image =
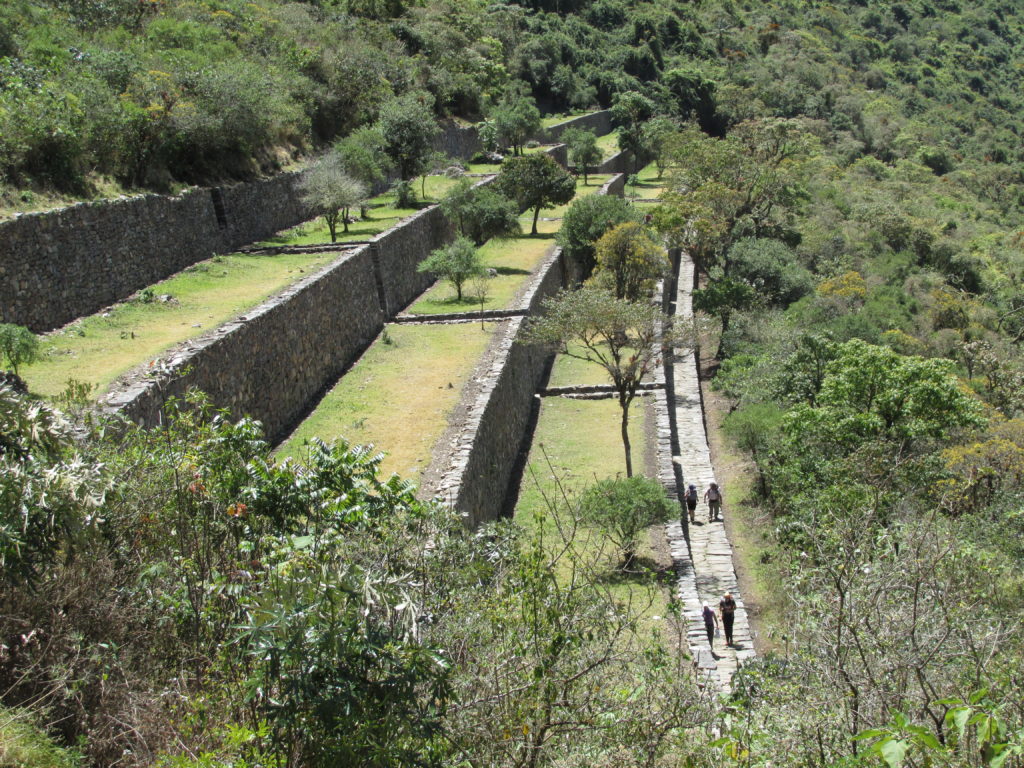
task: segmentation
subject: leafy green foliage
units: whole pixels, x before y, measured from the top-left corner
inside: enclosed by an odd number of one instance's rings
[[[442,209],[449,220],[453,222],[460,234],[469,239],[477,246],[482,246],[488,239],[512,237],[520,233],[517,208],[515,202],[488,187],[476,187],[469,179],[462,179],[450,190],[441,202]]]
[[[638,214],[623,198],[611,195],[588,195],[572,201],[563,218],[562,225],[557,235],[557,241],[567,255],[588,268],[595,264],[595,244],[607,231],[617,225],[638,220]]]
[[[33,363],[38,358],[39,338],[25,327],[3,322],[0,326],[0,352],[5,362],[16,376],[20,365]]]
[[[541,123],[540,113],[532,99],[522,94],[512,94],[502,101],[495,109],[491,117],[493,121],[499,143],[512,148],[514,155],[521,155],[525,142],[539,130]]]
[[[596,285],[609,288],[616,298],[635,302],[649,298],[657,280],[667,273],[670,265],[664,249],[652,240],[645,228],[637,222],[625,222],[607,231],[595,244],[597,268],[593,280]]]
[[[621,556],[621,567],[626,570],[632,565],[641,534],[654,524],[663,523],[680,514],[680,507],[669,500],[660,484],[655,480],[639,475],[622,479],[605,479],[588,488],[581,501],[580,512],[583,521],[600,529],[617,547]]]
[[[8,384],[0,384],[0,532],[0,577],[8,588],[36,581],[60,555],[71,556],[77,541],[95,520],[95,509],[103,500],[105,489],[98,464],[83,457],[74,450],[71,438],[71,426],[54,410],[13,391]]]
[[[561,140],[568,146],[568,155],[570,163],[584,176],[584,183],[588,184],[588,175],[591,168],[599,163],[603,156],[601,151],[597,144],[597,138],[593,132],[588,130],[571,128],[562,133]]]
[[[431,108],[431,99],[425,94],[410,93],[386,103],[381,110],[378,126],[383,142],[383,150],[391,159],[397,169],[400,179],[408,181],[420,174],[427,162],[432,149],[432,143],[439,130]]]
[[[537,234],[537,221],[542,207],[568,203],[575,195],[575,179],[553,159],[545,154],[536,153],[528,155],[510,158],[502,166],[501,171],[493,185],[498,192],[507,197],[516,201],[521,210],[534,210],[531,234]]]
[[[484,274],[482,259],[474,243],[466,237],[458,237],[454,242],[434,251],[417,266],[417,271],[433,273],[449,281],[457,291],[457,301],[461,302],[463,297],[463,285],[472,278]]]
[[[681,335],[672,331],[665,317],[652,305],[619,299],[599,288],[585,287],[579,290],[563,292],[544,301],[544,314],[533,321],[523,338],[525,343],[553,345],[566,355],[600,366],[607,374],[614,388],[622,414],[620,429],[625,456],[626,476],[633,477],[631,448],[628,430],[630,406],[635,398],[640,384],[650,376],[661,361],[661,350],[681,340]]]

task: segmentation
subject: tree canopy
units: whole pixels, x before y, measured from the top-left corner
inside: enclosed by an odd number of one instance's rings
[[[558,164],[555,160],[545,154],[536,153],[508,159],[503,165],[494,186],[498,192],[516,201],[520,208],[533,211],[531,234],[537,234],[537,224],[540,210],[544,207],[564,204],[570,202],[575,195],[575,178]]]

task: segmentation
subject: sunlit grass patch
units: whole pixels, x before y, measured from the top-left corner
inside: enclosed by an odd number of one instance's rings
[[[538,532],[537,512],[545,515],[543,534],[551,547],[558,547],[562,539],[558,530],[570,530],[574,523],[566,516],[585,489],[599,480],[625,476],[624,454],[620,434],[621,411],[615,399],[589,400],[549,397],[544,399],[515,513],[515,520],[530,533]],[[596,558],[602,571],[601,577],[616,598],[644,603],[653,596],[643,615],[653,628],[664,628],[668,602],[668,590],[660,587],[649,593],[648,588],[671,579],[671,570],[662,573],[648,535],[642,536],[636,555],[636,565],[631,572],[618,572],[619,555],[598,531],[581,526],[576,534],[575,544],[585,558]],[[634,467],[642,467],[645,409],[638,399],[631,408],[630,438],[633,448]]]
[[[445,325],[389,325],[384,332],[279,449],[279,456],[298,456],[302,454],[304,441],[315,436],[328,442],[342,436],[354,444],[372,444],[387,453],[382,466],[384,474],[394,473],[415,481],[429,464],[434,445],[446,427],[449,416],[458,402],[462,388],[481,356],[496,326],[492,322],[483,331],[477,322]]]
[[[23,375],[32,391],[50,397],[61,394],[70,378],[94,385],[94,397],[104,393],[116,377],[152,359],[176,344],[212,329],[255,306],[272,294],[318,270],[341,256],[336,253],[325,254],[233,255],[215,257],[196,264],[140,293],[141,299],[120,304],[107,311],[91,315],[47,337],[43,342],[39,361],[23,369]],[[160,297],[169,295],[172,300],[164,302]]]
[[[545,253],[554,243],[553,237],[561,225],[561,219],[568,205],[541,210],[537,235],[523,234],[518,237],[488,242],[480,249],[484,267],[497,270],[497,275],[487,281],[487,297],[483,305],[484,310],[509,308],[514,297],[541,261]],[[467,311],[482,308],[479,300],[466,295],[467,287],[461,302],[457,301],[455,289],[446,281],[439,281],[407,310],[413,314],[431,314]],[[577,196],[592,194],[611,177],[609,175],[591,176],[591,184],[585,187],[581,178],[577,180]],[[533,213],[527,212],[520,216],[520,225],[524,233],[529,233]]]
[[[413,181],[414,191],[419,202],[416,208],[394,208],[396,194],[390,191],[371,198],[367,204],[367,216],[349,223],[347,233],[339,222],[337,229],[337,242],[366,240],[394,226],[424,207],[438,202],[458,180],[440,175],[427,177],[425,198],[421,196],[421,188],[419,179]],[[264,246],[283,245],[305,245],[331,242],[328,226],[322,217],[318,217],[278,233],[259,244]],[[360,213],[356,208],[353,215]]]

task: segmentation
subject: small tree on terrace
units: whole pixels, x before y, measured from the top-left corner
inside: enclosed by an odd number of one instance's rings
[[[637,302],[650,296],[657,279],[667,272],[669,264],[665,250],[652,240],[643,226],[635,222],[626,222],[615,227],[604,234],[596,243],[597,270],[593,279],[596,285],[609,288],[616,298]]]
[[[588,195],[574,200],[564,215],[561,227],[556,236],[556,240],[567,256],[576,260],[588,270],[594,265],[595,255],[595,244],[608,230],[621,223],[638,220],[639,215],[636,209],[628,204],[623,198],[613,195]]]
[[[393,160],[402,180],[410,181],[420,174],[433,150],[433,142],[440,130],[434,117],[431,106],[433,97],[425,93],[409,93],[388,103],[382,110],[377,126],[382,136],[384,152]]]
[[[379,129],[374,127],[365,127],[355,131],[348,136],[335,143],[334,147],[344,172],[364,185],[368,194],[372,194],[374,187],[385,179],[388,163],[388,159],[383,149],[383,137]],[[360,205],[362,216],[366,217],[365,200]]]
[[[312,210],[323,216],[328,226],[332,242],[336,242],[338,220],[342,222],[344,232],[348,233],[348,220],[351,209],[361,204],[366,198],[366,190],[365,186],[344,172],[341,159],[335,152],[322,157],[318,162],[305,173],[299,183],[301,198]]]
[[[625,456],[626,476],[631,477],[633,473],[629,433],[629,409],[642,382],[651,375],[661,360],[662,350],[677,342],[679,334],[670,329],[667,318],[653,306],[619,299],[598,288],[586,287],[576,291],[563,292],[544,302],[545,314],[531,325],[524,337],[526,343],[555,345],[563,354],[603,367],[611,380],[621,409],[621,435]],[[663,327],[663,333],[659,337],[659,326]]]
[[[666,495],[665,491],[656,480],[639,475],[631,478],[611,478],[603,480],[587,489],[581,501],[580,509],[581,517],[584,521],[597,527],[618,547],[621,555],[621,569],[626,570],[632,566],[641,534],[652,525],[665,522],[681,513],[677,504],[673,505]]]
[[[540,113],[532,99],[524,95],[512,95],[501,102],[495,110],[492,117],[499,142],[513,148],[513,155],[522,155],[522,147],[529,138],[538,131],[541,125]]]
[[[518,218],[518,210],[514,201],[488,187],[476,187],[469,179],[460,179],[440,203],[443,212],[463,236],[472,240],[479,247],[492,238],[504,238],[518,235],[521,231]]]
[[[17,377],[20,365],[33,363],[38,356],[39,340],[28,328],[14,324],[2,323],[0,327],[0,355]]]
[[[457,293],[457,301],[461,302],[463,297],[463,286],[467,280],[483,274],[484,270],[479,252],[470,240],[464,237],[459,237],[453,243],[433,251],[427,259],[420,263],[417,269],[420,272],[431,272],[451,282]]]
[[[592,131],[581,129],[568,129],[562,135],[562,141],[567,145],[570,163],[584,176],[584,184],[588,186],[588,178],[590,167],[598,164],[602,158],[602,153],[597,144],[597,137]]]
[[[515,200],[521,209],[533,211],[531,234],[537,234],[537,221],[542,207],[568,203],[575,196],[575,178],[561,167],[554,159],[544,154],[531,154],[506,160],[494,184],[495,189],[500,193]]]

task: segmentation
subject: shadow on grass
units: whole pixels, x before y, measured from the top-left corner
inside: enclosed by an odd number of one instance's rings
[[[612,585],[621,585],[634,584],[645,585],[653,582],[665,586],[673,584],[676,576],[672,565],[664,566],[651,558],[641,556],[634,557],[628,569],[621,568],[621,562],[616,564],[616,567],[599,576],[597,580],[601,583]]]
[[[510,267],[499,267],[501,266],[493,268],[498,275],[506,276],[521,275],[527,275],[532,274],[530,270]]]

